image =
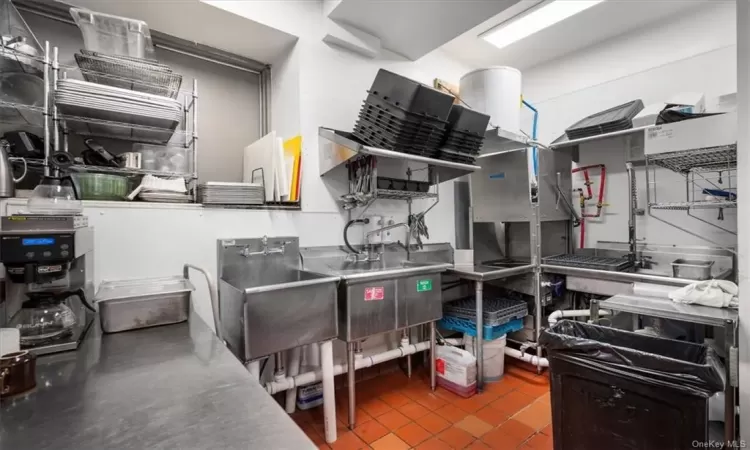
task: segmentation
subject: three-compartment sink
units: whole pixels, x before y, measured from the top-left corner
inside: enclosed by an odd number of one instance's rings
[[[442,317],[442,302],[441,273],[453,265],[449,263],[414,262],[404,259],[405,255],[397,252],[393,252],[382,255],[379,261],[353,261],[344,254],[332,257],[306,260],[305,269],[326,275],[340,277],[338,288],[338,305],[339,339],[349,342],[357,341],[373,335],[384,333],[438,320]]]

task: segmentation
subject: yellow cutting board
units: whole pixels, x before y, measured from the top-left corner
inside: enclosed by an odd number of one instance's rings
[[[284,153],[284,157],[287,167],[291,167],[290,188],[289,201],[299,201],[299,188],[301,167],[302,137],[298,135],[283,143]]]

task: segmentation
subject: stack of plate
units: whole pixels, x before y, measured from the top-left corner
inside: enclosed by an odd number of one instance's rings
[[[264,202],[264,197],[265,191],[263,185],[259,183],[216,182],[201,183],[198,187],[198,202],[205,204],[238,205],[262,205]]]
[[[66,122],[69,128],[76,133],[150,141],[165,143],[169,141],[183,114],[183,108],[180,102],[171,98],[73,79],[58,80],[58,88],[55,92],[55,103],[60,113],[79,118],[78,120],[67,118]],[[114,123],[96,123],[97,120]],[[90,121],[84,119],[95,119]]]
[[[138,198],[143,201],[151,202],[172,203],[186,203],[190,202],[189,194],[170,191],[148,190],[143,190],[138,194]]]

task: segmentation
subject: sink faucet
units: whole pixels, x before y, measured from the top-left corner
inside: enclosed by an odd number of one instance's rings
[[[264,235],[261,240],[262,246],[264,248],[260,251],[251,252],[248,246],[244,247],[240,254],[246,257],[261,255],[266,256],[270,254],[274,254],[278,253],[283,254],[285,253],[285,248],[286,244],[291,244],[291,241],[286,241],[282,242],[280,247],[272,248],[268,249],[268,239],[266,235]]]
[[[397,223],[382,227],[378,229],[368,232],[365,237],[365,240],[368,253],[367,261],[378,261],[384,251],[385,245],[381,239],[380,245],[381,249],[380,253],[374,253],[374,245],[370,243],[370,239],[375,235],[382,232],[397,228],[403,227],[407,229],[407,233],[411,233],[411,228],[405,223]]]

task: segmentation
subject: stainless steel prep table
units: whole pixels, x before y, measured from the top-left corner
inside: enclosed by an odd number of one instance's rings
[[[38,358],[37,363],[37,389],[26,395],[0,403],[0,444],[9,449],[194,449],[316,449],[313,444],[273,399],[216,337],[213,332],[195,313],[191,313],[189,322],[115,334],[101,335],[99,324],[95,322],[79,350]]]
[[[483,283],[487,281],[491,281],[534,272],[535,266],[532,264],[520,266],[509,268],[501,268],[489,266],[477,265],[457,265],[447,269],[446,274],[455,276],[459,278],[474,281],[475,285],[477,343],[483,343]],[[477,345],[477,388],[481,391],[484,385],[483,370],[483,345]],[[536,315],[540,316],[540,309],[538,304],[536,310]],[[539,326],[541,318],[539,317],[536,325]]]
[[[669,319],[722,328],[724,333],[726,361],[725,368],[725,437],[725,441],[734,441],[736,437],[735,415],[736,395],[736,387],[729,381],[736,377],[730,375],[735,369],[732,354],[737,345],[736,338],[736,332],[739,319],[738,311],[733,309],[708,307],[709,306],[681,304],[665,299],[632,295],[616,295],[606,300],[591,300],[591,319],[595,321],[599,318],[599,310],[603,309],[665,319]]]

